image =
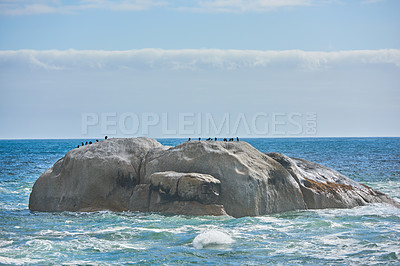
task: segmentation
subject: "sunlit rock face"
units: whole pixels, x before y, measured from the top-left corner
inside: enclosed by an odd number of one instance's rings
[[[295,158],[291,158],[279,153],[268,153],[267,155],[277,161],[289,172],[299,185],[302,192],[304,201],[309,209],[336,208],[350,208],[358,206],[362,206],[371,203],[387,203],[395,206],[400,207],[398,202],[386,195],[367,186],[354,181],[334,170],[325,166],[302,159]]]
[[[398,203],[389,197],[366,186],[360,184],[327,167],[301,159],[291,158],[278,153],[264,154],[245,142],[188,141],[175,147],[167,147],[150,138],[126,138],[124,139],[110,139],[71,150],[38,178],[33,187],[29,202],[29,209],[36,211],[96,211],[100,210],[156,212],[190,215],[230,215],[235,217],[252,216],[295,210],[321,208],[349,208],[370,203],[388,203],[399,207]]]

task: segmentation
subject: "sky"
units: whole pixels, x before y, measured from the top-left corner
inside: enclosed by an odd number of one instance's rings
[[[87,138],[148,136],[159,137],[355,137],[400,136],[400,1],[394,0],[201,0],[186,1],[140,0],[0,0],[0,139]]]

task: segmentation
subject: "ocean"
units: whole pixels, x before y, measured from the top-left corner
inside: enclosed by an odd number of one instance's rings
[[[0,264],[107,264],[174,265],[178,264],[245,265],[273,264],[288,265],[304,264],[313,265],[365,264],[370,265],[400,265],[400,210],[388,205],[378,204],[346,209],[303,210],[263,216],[237,218],[229,217],[166,215],[155,213],[125,212],[119,213],[107,211],[88,213],[65,212],[55,213],[30,212],[28,208],[29,196],[34,183],[41,173],[50,167],[69,150],[86,140],[0,140]],[[357,181],[363,183],[389,195],[400,201],[400,138],[287,138],[283,139],[242,139],[263,152],[279,152],[292,157],[302,158],[328,166]],[[187,139],[159,139],[163,145],[177,145]]]

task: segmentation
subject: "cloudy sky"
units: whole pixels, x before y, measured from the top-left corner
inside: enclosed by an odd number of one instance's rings
[[[165,1],[161,0],[0,0],[0,138],[98,138],[103,136],[198,137],[218,136],[269,137],[361,136],[400,136],[400,1],[394,0],[194,0]]]

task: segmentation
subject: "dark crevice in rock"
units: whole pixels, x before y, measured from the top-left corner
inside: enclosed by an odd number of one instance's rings
[[[147,212],[150,212],[150,206],[151,202],[152,190],[150,186],[147,199]]]
[[[372,195],[378,195],[380,196],[385,195],[385,194],[379,191],[375,190],[368,186],[364,184],[360,184],[367,189],[368,189],[368,192]]]
[[[138,166],[137,175],[138,182],[136,183],[141,184],[141,170],[144,158],[141,158],[141,159]]]
[[[176,188],[175,189],[178,202],[180,200],[179,196],[179,192],[178,187],[179,189],[179,184],[182,178],[179,178],[176,183]]]
[[[371,203],[370,200],[369,200],[363,196],[365,195],[362,194],[362,192],[356,191],[357,195],[360,195],[358,196],[362,199],[356,199],[357,203],[361,206],[366,204],[367,203]],[[365,202],[362,202],[363,201]]]
[[[121,187],[127,189],[133,189],[136,184],[137,184],[136,179],[131,177],[131,173],[130,175],[126,175],[121,173],[118,170],[118,174],[116,180],[116,184]]]

